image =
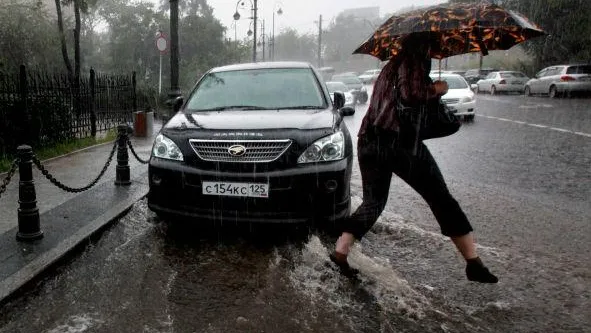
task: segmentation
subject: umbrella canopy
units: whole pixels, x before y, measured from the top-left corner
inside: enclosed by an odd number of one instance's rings
[[[415,34],[419,35],[427,33],[437,38],[432,38],[431,58],[440,59],[461,54],[475,52],[481,52],[485,55],[491,50],[506,50],[528,39],[544,35],[544,31],[520,14],[503,8],[497,5],[484,2],[473,4],[460,3],[451,5],[440,5],[410,12],[397,16],[393,16],[383,23],[353,54],[368,54],[376,57],[383,61],[388,60],[399,52],[402,38]]]

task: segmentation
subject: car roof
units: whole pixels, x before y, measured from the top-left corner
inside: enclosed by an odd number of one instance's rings
[[[326,84],[344,84],[343,82],[339,81],[327,81]]]
[[[432,76],[451,77],[458,77],[463,78],[462,75],[458,74],[448,73],[440,73],[442,74],[436,73],[431,73],[428,75]]]
[[[215,73],[217,72],[234,71],[246,70],[259,69],[265,69],[288,68],[310,68],[313,66],[307,62],[291,62],[285,61],[283,62],[263,62],[251,63],[235,64],[213,68],[209,71]]]

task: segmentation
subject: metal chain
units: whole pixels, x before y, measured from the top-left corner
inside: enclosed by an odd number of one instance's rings
[[[67,192],[76,193],[83,192],[93,187],[100,180],[107,170],[111,163],[116,150],[119,136],[115,141],[112,149],[109,156],[108,160],[99,174],[91,183],[86,186],[79,188],[74,188],[67,186],[56,180],[42,164],[35,155],[33,157],[33,162],[47,179],[53,184],[59,188]]]
[[[130,141],[128,136],[127,144],[129,147],[132,153],[137,160],[142,164],[148,164],[149,162],[149,158],[148,160],[144,160],[140,158],[134,149],[132,145],[131,140]]]
[[[19,159],[15,159],[6,177],[0,186],[0,198],[5,191],[15,173],[18,168]]]

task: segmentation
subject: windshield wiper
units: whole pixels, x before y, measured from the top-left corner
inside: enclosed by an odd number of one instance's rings
[[[323,107],[321,106],[317,106],[306,105],[302,106],[295,106],[283,107],[275,108],[278,110],[298,109],[323,109]]]
[[[204,109],[198,109],[194,111],[215,111],[236,110],[269,110],[269,108],[259,106],[239,105],[235,105],[233,106],[224,106],[212,108]]]

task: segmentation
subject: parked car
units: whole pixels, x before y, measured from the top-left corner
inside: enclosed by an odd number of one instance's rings
[[[328,90],[321,80],[320,75],[310,64],[299,62],[274,62],[265,63],[232,65],[211,69],[199,80],[186,99],[178,98],[176,104],[179,110],[165,125],[155,140],[149,165],[149,208],[160,215],[182,216],[198,219],[229,221],[233,223],[248,222],[305,222],[311,219],[340,220],[350,213],[350,181],[353,157],[352,139],[340,111],[344,104],[344,95],[337,92],[332,103]]]
[[[333,75],[334,75],[335,71],[336,70],[332,67],[321,67],[323,68],[319,68],[318,70],[322,77],[325,82],[330,80]]]
[[[484,92],[489,92],[492,96],[500,92],[512,92],[523,93],[526,83],[530,79],[524,73],[516,71],[498,71],[489,73],[487,77],[477,82],[477,93]]]
[[[365,84],[373,84],[377,79],[381,71],[380,69],[375,69],[371,70],[368,70],[363,73],[357,77]]]
[[[568,65],[551,66],[543,69],[525,84],[525,89],[524,93],[528,96],[532,94],[547,94],[552,98],[554,98],[575,93],[591,93],[591,64],[572,64]]]
[[[354,114],[355,108],[355,99],[352,93],[346,85],[342,82],[329,81],[325,83],[334,103],[334,92],[342,92],[345,97],[345,107],[351,107],[354,112],[350,114],[348,113],[343,115],[350,115]]]
[[[347,74],[339,74],[332,77],[331,81],[342,82],[347,85],[347,86],[352,92],[355,98],[355,103],[366,104],[369,98],[367,90],[363,84],[358,77],[353,75]]]
[[[439,78],[439,74],[430,74],[431,80],[438,80],[447,81],[449,89],[447,93],[441,97],[442,101],[449,107],[456,116],[461,117],[465,120],[473,120],[475,116],[475,110],[476,102],[475,95],[467,81],[460,75],[456,74],[441,74],[441,78]]]
[[[489,68],[484,68],[482,69],[471,69],[466,71],[463,76],[469,84],[475,84],[480,80],[485,78],[488,74],[492,72],[498,71],[501,69]]]

